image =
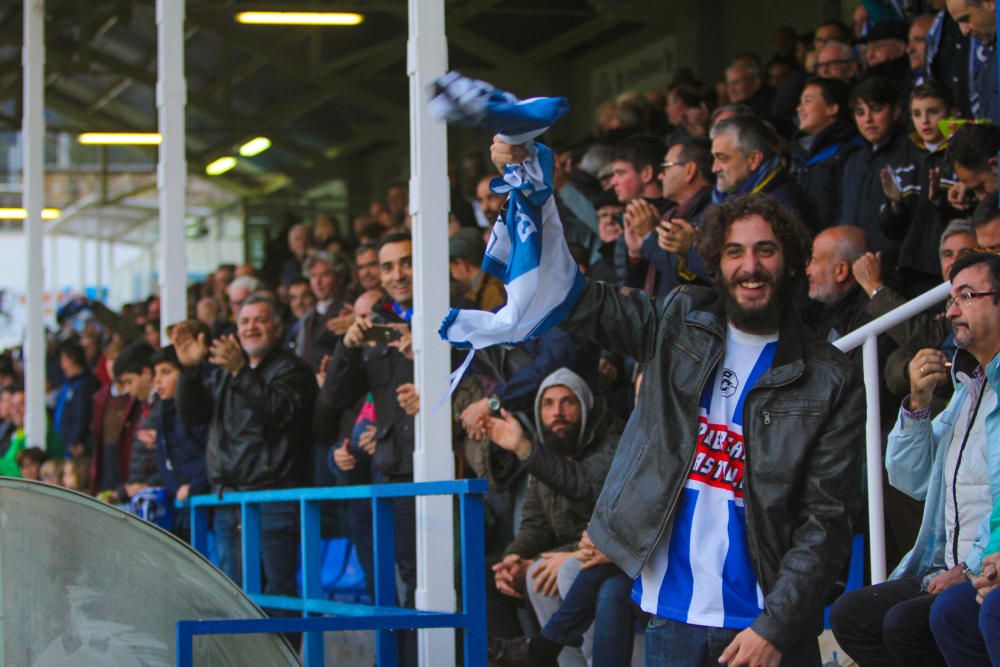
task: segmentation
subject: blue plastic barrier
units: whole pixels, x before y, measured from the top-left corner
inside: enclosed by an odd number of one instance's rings
[[[302,612],[303,618],[216,620],[184,620],[176,623],[177,667],[193,667],[193,636],[202,635],[304,632],[304,655],[306,667],[320,667],[325,663],[322,632],[342,630],[376,630],[377,666],[384,667],[398,664],[396,640],[392,630],[426,628],[454,628],[463,630],[464,666],[486,667],[485,560],[483,498],[488,486],[484,479],[450,481],[366,486],[292,489],[196,496],[191,499],[191,537],[193,546],[204,555],[208,548],[208,512],[214,507],[240,505],[242,522],[243,589],[260,607]],[[461,528],[461,611],[453,613],[398,608],[395,580],[394,498],[438,495],[458,496]],[[328,501],[367,498],[372,501],[375,561],[375,605],[338,602],[325,598],[322,582],[323,552],[320,536],[320,504]],[[298,502],[300,509],[300,549],[302,588],[300,597],[263,595],[260,574],[259,504]]]

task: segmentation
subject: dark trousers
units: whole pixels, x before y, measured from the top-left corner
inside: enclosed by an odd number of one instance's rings
[[[741,630],[699,626],[654,616],[645,631],[645,649],[646,667],[718,667],[718,658]],[[821,661],[818,643],[814,638],[782,653],[781,667],[820,667]]]
[[[987,667],[1000,664],[1000,596],[995,594],[988,595],[981,607],[976,600],[976,591],[970,582],[949,587],[938,596],[931,610],[930,622],[935,640],[948,665],[966,667]],[[991,664],[991,654],[994,658]]]
[[[833,605],[830,615],[831,626],[838,643],[861,667],[892,667],[945,666],[945,662],[934,640],[930,626],[930,609],[936,597],[921,590],[921,578],[914,577],[896,580],[855,590],[844,594]]]
[[[296,575],[299,553],[299,515],[297,503],[266,503],[259,505],[260,527],[260,542],[263,594],[298,597],[298,584]],[[239,507],[222,507],[215,510],[214,525],[220,561],[220,569],[242,588],[242,572],[241,519]],[[297,616],[295,612],[280,610],[270,610],[269,614],[274,617]],[[285,634],[294,647],[299,646],[300,634]]]
[[[592,623],[594,627],[592,667],[611,667],[630,664],[634,639],[633,616],[630,599],[633,581],[615,565],[607,564],[580,571],[555,614],[550,619],[541,632],[544,637],[563,646],[579,647],[582,643],[583,635]]]

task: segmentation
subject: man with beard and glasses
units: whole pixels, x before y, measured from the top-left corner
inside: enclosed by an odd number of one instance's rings
[[[951,289],[944,313],[951,325],[957,352],[950,359],[933,347],[920,350],[909,364],[910,395],[903,401],[896,424],[889,435],[885,462],[891,485],[925,503],[919,533],[913,547],[886,582],[852,591],[841,597],[831,609],[831,625],[838,643],[860,665],[990,665],[981,640],[975,641],[976,618],[961,619],[975,604],[975,592],[965,577],[980,573],[984,549],[990,538],[990,511],[1000,496],[1000,445],[997,396],[1000,378],[1000,256],[972,252],[956,260],[950,270]],[[954,395],[945,410],[932,419],[929,411],[936,386],[949,382],[954,385]],[[968,626],[959,633],[953,633],[964,622]]]
[[[823,626],[823,613],[850,552],[853,518],[861,507],[864,389],[848,357],[804,329],[791,305],[792,294],[803,285],[810,235],[799,220],[771,196],[756,193],[732,199],[708,211],[698,247],[715,287],[681,286],[662,299],[588,279],[561,326],[614,352],[629,355],[645,368],[643,385],[587,529],[594,546],[636,581],[632,599],[654,616],[644,634],[647,665],[708,665],[819,666],[818,636]],[[498,167],[525,159],[526,149],[494,140],[490,157]]]
[[[493,566],[495,589],[510,598],[528,597],[542,626],[560,607],[561,598],[557,585],[561,568],[579,554],[579,542],[612,460],[623,425],[602,399],[593,397],[591,390],[580,376],[566,368],[559,368],[542,382],[536,394],[534,435],[504,409],[501,418],[487,418],[490,437],[498,446],[515,454],[530,474],[520,528],[500,562]],[[527,664],[527,643],[491,641],[492,658],[502,664]],[[563,646],[557,644],[545,658],[552,661]]]

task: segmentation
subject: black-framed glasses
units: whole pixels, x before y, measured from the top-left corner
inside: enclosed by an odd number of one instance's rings
[[[974,299],[990,296],[995,296],[1000,295],[1000,292],[996,291],[980,292],[966,291],[958,294],[957,297],[948,297],[945,303],[946,307],[946,311],[949,310],[957,303],[961,306],[969,305]]]
[[[995,244],[988,246],[978,246],[974,247],[972,251],[978,253],[996,254],[1000,254],[1000,244]]]
[[[688,163],[685,161],[665,161],[660,164],[662,171],[672,167],[677,166],[682,166]]]

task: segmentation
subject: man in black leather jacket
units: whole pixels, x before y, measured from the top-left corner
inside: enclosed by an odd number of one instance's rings
[[[183,368],[176,398],[176,407],[182,419],[189,424],[209,424],[206,460],[208,479],[214,493],[294,487],[305,483],[310,440],[311,413],[317,389],[315,377],[307,364],[281,346],[281,323],[275,300],[264,294],[252,294],[241,305],[237,320],[238,339],[230,335],[217,338],[209,345],[203,333],[197,336],[185,322],[173,328],[171,339]],[[261,559],[265,580],[264,594],[297,596],[298,509],[296,504],[269,504],[260,505]],[[241,582],[240,511],[238,506],[217,509],[214,524],[219,547],[220,568],[237,583]]]
[[[820,665],[816,636],[822,628],[823,608],[848,557],[851,538],[850,520],[861,500],[861,459],[864,418],[863,387],[846,356],[806,331],[791,308],[791,296],[803,279],[809,239],[803,226],[771,197],[753,194],[721,204],[709,214],[699,247],[717,287],[684,286],[656,302],[641,292],[589,281],[572,314],[560,325],[607,348],[633,357],[646,369],[637,407],[628,423],[588,529],[594,544],[636,581],[632,598],[655,616],[646,632],[646,657],[684,654],[694,665],[716,659],[731,665]],[[746,361],[726,354],[744,348],[753,351],[752,372],[739,371]],[[725,418],[717,419],[723,397],[743,396]],[[729,496],[726,503],[707,503],[721,491]]]

